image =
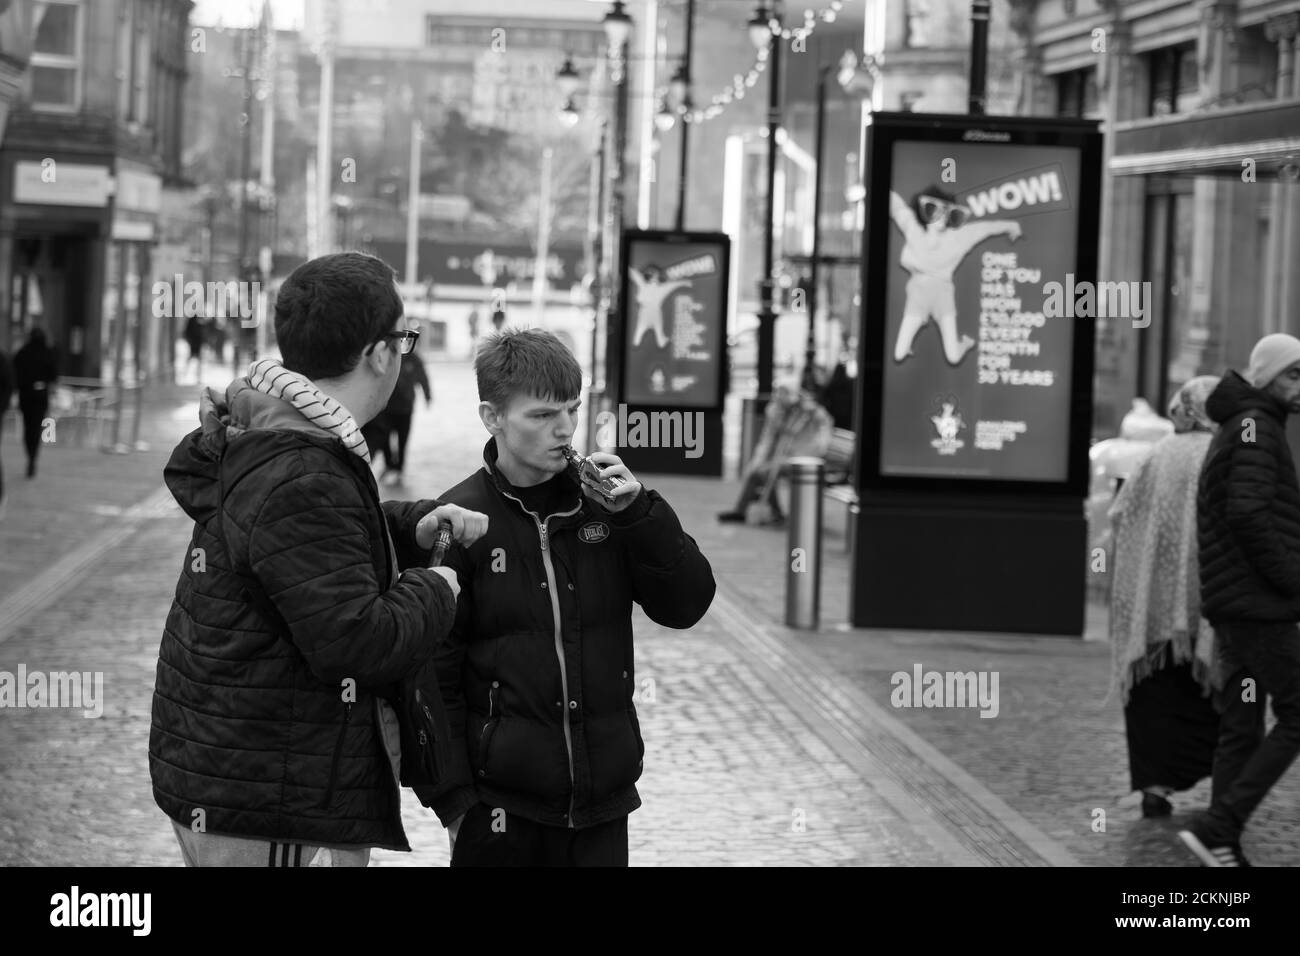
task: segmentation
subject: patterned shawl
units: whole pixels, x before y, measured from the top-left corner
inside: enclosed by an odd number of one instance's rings
[[[1122,488],[1109,512],[1114,544],[1111,575],[1110,631],[1112,662],[1111,694],[1119,687],[1126,705],[1132,686],[1166,664],[1193,663],[1193,675],[1208,692],[1221,681],[1213,666],[1213,630],[1200,614],[1196,503],[1199,473],[1212,436],[1208,431],[1197,430],[1173,434],[1159,441]]]
[[[275,360],[265,359],[250,365],[248,378],[250,385],[258,391],[291,404],[309,421],[339,438],[351,451],[369,463],[370,457],[366,442],[352,415],[339,403],[319,390],[315,384],[301,374],[289,370]]]

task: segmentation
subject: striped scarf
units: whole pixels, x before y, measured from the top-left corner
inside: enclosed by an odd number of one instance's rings
[[[319,390],[317,386],[304,376],[287,369],[277,361],[265,358],[250,365],[248,378],[250,385],[258,391],[289,403],[309,421],[339,438],[345,446],[369,464],[370,458],[368,447],[354,418],[342,405]]]

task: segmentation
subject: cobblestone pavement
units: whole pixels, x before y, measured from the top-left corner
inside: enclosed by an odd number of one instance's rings
[[[735,493],[735,481],[654,477],[646,482],[664,493],[712,561],[721,586],[715,606],[697,628],[680,633],[637,620],[639,708],[647,744],[642,806],[630,820],[633,865],[714,864],[1022,865],[1026,864],[1187,865],[1172,836],[1176,823],[1144,823],[1129,796],[1121,714],[1113,704],[1103,709],[1108,647],[1095,640],[843,630],[848,590],[847,561],[828,535],[823,630],[801,633],[781,627],[785,538],[773,531],[713,524],[712,515]],[[105,526],[120,538],[62,583],[55,547],[24,589],[62,587],[55,600],[0,630],[0,669],[104,671],[104,716],[96,721],[67,710],[0,710],[0,863],[178,865],[180,853],[150,794],[147,766],[149,707],[159,634],[183,554],[189,524],[168,497],[157,495]],[[465,365],[433,364],[435,409],[417,408],[407,485],[393,497],[436,495],[476,467],[486,434],[477,420],[472,376]],[[889,707],[890,674],[918,663],[937,670],[994,669],[1001,673],[1001,708],[997,719],[983,720],[972,710],[900,710]],[[1258,863],[1295,864],[1300,819],[1295,768],[1252,820],[1245,847]],[[447,837],[435,818],[408,795],[404,817],[415,853],[375,853],[377,865],[445,865]],[[104,485],[111,456],[89,456],[81,469],[86,505]],[[121,489],[122,508],[159,487],[156,477]],[[1175,799],[1179,812],[1205,800],[1200,790]],[[1106,832],[1091,830],[1096,808],[1106,810]]]

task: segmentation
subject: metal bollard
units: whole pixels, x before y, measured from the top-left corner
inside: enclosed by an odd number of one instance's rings
[[[786,460],[783,468],[789,479],[791,496],[786,560],[787,564],[785,624],[790,627],[815,630],[819,625],[822,548],[822,508],[825,465],[821,458],[799,457]]]

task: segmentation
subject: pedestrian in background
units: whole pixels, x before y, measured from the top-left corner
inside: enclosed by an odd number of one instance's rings
[[[1109,511],[1114,544],[1110,621],[1112,692],[1118,687],[1122,693],[1132,789],[1143,792],[1142,811],[1146,818],[1171,814],[1170,794],[1188,789],[1211,774],[1220,718],[1212,701],[1213,629],[1201,616],[1197,547],[1197,483],[1214,428],[1204,404],[1220,379],[1200,376],[1184,384],[1167,408],[1176,431],[1157,442],[1124,484]]]
[[[4,426],[14,386],[13,375],[8,358],[4,352],[0,349],[0,453],[3,449],[3,438]],[[0,516],[2,516],[6,500],[2,459],[0,459]]]
[[[417,385],[423,392],[427,409],[432,406],[433,396],[425,365],[416,351],[403,355],[397,383],[383,414],[385,433],[381,449],[384,453],[386,467],[380,480],[399,485],[403,478],[406,450],[410,433]]]
[[[35,478],[37,461],[42,437],[43,423],[48,413],[51,390],[58,378],[56,352],[47,345],[45,333],[41,328],[33,328],[29,333],[28,342],[15,354],[13,366],[23,424],[23,439],[28,462],[26,474],[28,479]]]
[[[196,381],[202,381],[202,350],[204,345],[205,331],[203,322],[199,315],[191,314],[187,319],[184,329],[183,336],[189,350],[189,357],[186,364],[197,363],[197,370]]]
[[[764,427],[747,467],[738,497],[732,508],[717,515],[717,521],[724,523],[741,523],[749,520],[752,504],[755,524],[775,526],[785,521],[777,492],[780,469],[785,460],[791,457],[808,456],[825,458],[832,437],[833,421],[830,415],[797,380],[789,379],[778,384],[765,410]]]
[[[1300,489],[1286,433],[1287,414],[1300,411],[1300,338],[1271,333],[1253,348],[1246,376],[1229,370],[1207,401],[1208,416],[1218,424],[1201,474],[1198,498],[1199,565],[1203,614],[1215,629],[1218,663],[1225,680],[1218,701],[1222,715],[1214,763],[1214,794],[1209,810],[1178,834],[1187,847],[1207,866],[1248,866],[1239,841],[1251,815],[1300,752],[1300,528]],[[1271,699],[1276,725],[1265,737],[1266,696]]]

